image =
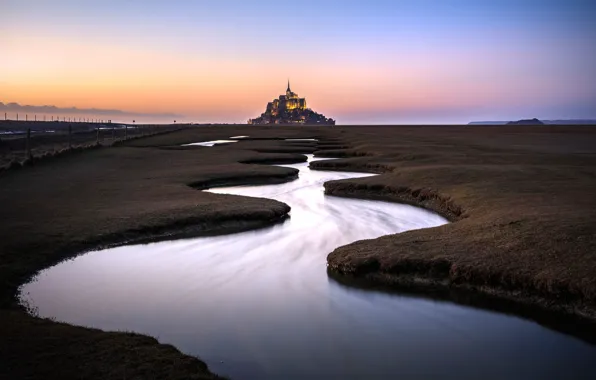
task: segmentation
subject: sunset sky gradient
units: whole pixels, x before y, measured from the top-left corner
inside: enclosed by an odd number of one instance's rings
[[[267,102],[283,92],[289,76],[294,91],[306,98],[310,107],[343,123],[466,123],[472,120],[506,120],[535,117],[549,119],[596,117],[596,2],[588,0],[404,0],[330,1],[320,0],[280,1],[214,0],[194,1],[110,0],[66,1],[0,0],[0,102],[65,107],[116,109],[145,114],[171,113],[184,115],[179,121],[210,122],[242,122],[263,112]]]

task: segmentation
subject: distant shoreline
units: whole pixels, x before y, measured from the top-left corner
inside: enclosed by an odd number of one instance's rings
[[[548,125],[560,125],[558,126],[572,125],[576,126],[583,125],[596,125],[596,119],[580,119],[558,120],[547,120],[539,119],[543,124]],[[505,125],[513,121],[472,121],[466,125]]]

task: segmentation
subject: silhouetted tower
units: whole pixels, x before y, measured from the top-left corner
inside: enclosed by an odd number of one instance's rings
[[[286,96],[289,97],[290,97],[291,93],[292,92],[290,86],[290,82],[288,78],[288,84],[286,92]]]

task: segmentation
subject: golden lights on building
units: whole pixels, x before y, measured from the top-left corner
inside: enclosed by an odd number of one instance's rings
[[[288,80],[287,89],[285,95],[281,95],[277,98],[267,104],[266,110],[259,118],[247,120],[249,124],[277,124],[294,123],[305,124],[309,123],[334,125],[335,121],[308,109],[305,98],[301,98],[291,90],[290,83]]]
[[[299,110],[306,110],[307,106],[305,98],[299,98],[299,96],[291,90],[290,85],[289,80],[285,95],[280,95],[278,99],[275,99],[267,104],[266,113],[275,116],[284,111]]]

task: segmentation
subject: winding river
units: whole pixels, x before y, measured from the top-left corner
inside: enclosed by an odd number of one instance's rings
[[[39,315],[74,324],[110,330],[128,330],[151,335],[205,361],[214,372],[237,379],[399,379],[412,378],[503,379],[592,378],[596,370],[596,349],[588,344],[520,318],[442,302],[345,287],[330,279],[326,272],[326,255],[335,248],[351,242],[414,229],[439,226],[447,222],[444,218],[420,208],[391,203],[330,197],[323,194],[323,183],[329,180],[369,176],[363,173],[311,171],[306,163],[285,166],[299,168],[299,179],[285,184],[210,189],[214,192],[273,198],[292,206],[291,218],[284,223],[260,230],[215,237],[207,237],[129,246],[90,252],[42,271],[34,280],[21,288],[21,300],[34,308]]]

